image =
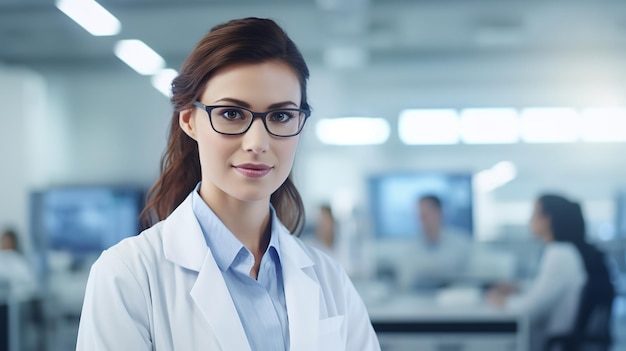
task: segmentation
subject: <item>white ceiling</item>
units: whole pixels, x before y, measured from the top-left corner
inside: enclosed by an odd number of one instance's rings
[[[383,67],[409,62],[464,57],[485,57],[556,54],[567,55],[592,52],[626,59],[626,1],[545,1],[425,0],[418,1],[400,0],[184,0],[100,0],[102,4],[122,22],[122,32],[114,37],[93,37],[58,10],[52,0],[0,0],[0,62],[37,67],[123,67],[122,63],[113,56],[112,48],[118,39],[141,39],[162,55],[170,67],[178,68],[197,40],[213,26],[232,18],[251,16],[275,18],[285,28],[311,63],[325,63],[324,58],[330,48],[355,47],[367,50],[369,64]]]

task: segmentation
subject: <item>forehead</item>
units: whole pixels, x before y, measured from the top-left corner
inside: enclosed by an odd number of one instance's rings
[[[418,203],[420,207],[429,208],[436,208],[436,206],[432,200],[426,199],[420,199]]]
[[[227,66],[216,71],[208,81],[201,95],[208,104],[224,98],[232,98],[244,101],[252,107],[281,102],[290,101],[300,105],[301,93],[300,82],[296,73],[290,66],[280,61],[267,61],[259,63],[240,63]]]

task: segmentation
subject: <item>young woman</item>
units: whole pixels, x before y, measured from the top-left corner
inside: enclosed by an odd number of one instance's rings
[[[546,244],[538,274],[527,291],[510,297],[517,289],[513,286],[502,286],[494,288],[488,295],[488,300],[498,306],[521,311],[529,316],[531,323],[532,340],[531,350],[544,350],[546,340],[552,336],[563,335],[572,331],[577,317],[581,295],[585,284],[593,289],[589,291],[595,299],[606,300],[608,304],[613,298],[614,292],[603,254],[585,240],[585,222],[579,205],[559,195],[546,194],[539,197],[536,201],[531,221],[531,230]]]
[[[152,227],[135,237],[127,239],[104,252],[92,268],[87,286],[77,343],[77,350],[378,350],[379,345],[363,303],[344,271],[327,256],[307,247],[296,237],[303,224],[303,204],[290,176],[300,133],[310,113],[306,92],[308,69],[296,46],[276,23],[268,19],[246,18],[215,26],[194,48],[172,85],[174,112],[171,122],[168,145],[162,161],[160,177],[151,189],[145,213]]]

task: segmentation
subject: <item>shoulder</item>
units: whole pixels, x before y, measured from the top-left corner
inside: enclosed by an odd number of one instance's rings
[[[572,260],[576,260],[580,259],[580,254],[577,249],[573,244],[562,242],[554,242],[547,245],[545,253],[546,259],[556,259],[563,260],[561,259]]]
[[[303,256],[304,260],[299,260],[300,262],[309,261],[308,268],[304,271],[308,271],[311,278],[317,281],[323,289],[334,290],[340,287],[344,287],[349,280],[347,273],[341,264],[326,252],[318,248],[308,245],[299,238],[291,235],[290,240],[293,245],[287,245],[287,249],[292,251],[288,253],[290,256],[297,255]]]
[[[452,245],[461,246],[465,247],[471,244],[471,238],[469,234],[461,230],[455,228],[449,227],[444,229],[443,237],[446,241]]]
[[[98,274],[111,274],[115,275],[129,273],[136,276],[150,267],[156,267],[158,262],[164,258],[163,248],[162,231],[163,222],[159,222],[152,227],[135,236],[123,239],[123,240],[102,252],[100,256],[92,266],[97,269]],[[96,272],[96,269],[91,270]]]
[[[309,257],[315,266],[318,266],[328,270],[340,272],[343,270],[341,265],[326,251],[322,249],[317,246],[305,241],[301,238],[293,236],[292,235],[292,239],[297,246]]]
[[[572,243],[558,242],[554,242],[547,245],[545,251],[543,261],[546,268],[553,267],[562,273],[567,271],[574,272],[584,272],[584,264],[582,260],[582,257],[577,248]]]

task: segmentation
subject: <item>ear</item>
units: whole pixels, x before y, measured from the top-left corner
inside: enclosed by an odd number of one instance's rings
[[[196,141],[196,131],[195,120],[193,114],[193,109],[186,109],[179,112],[179,124],[182,130],[190,137]]]

